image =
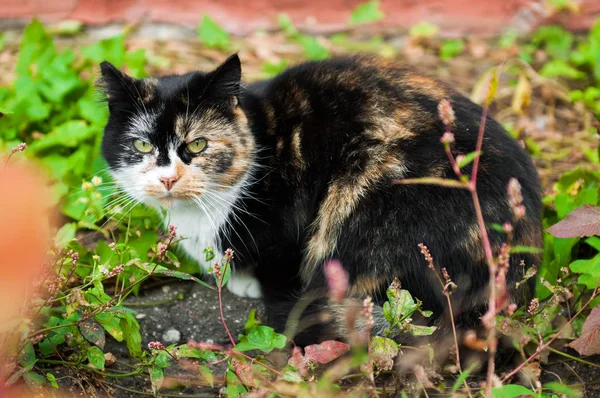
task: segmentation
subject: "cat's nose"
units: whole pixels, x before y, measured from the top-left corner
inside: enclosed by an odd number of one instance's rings
[[[170,176],[172,177],[161,177],[160,180],[166,188],[167,190],[171,190],[171,189],[175,183],[178,179],[178,177],[174,176]]]

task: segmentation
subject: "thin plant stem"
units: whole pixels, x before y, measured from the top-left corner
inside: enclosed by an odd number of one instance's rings
[[[595,297],[600,293],[600,289],[596,288],[593,292],[590,298],[574,316],[568,321],[546,342],[539,346],[534,353],[512,371],[505,376],[502,380],[502,382],[506,382],[513,376],[519,372],[523,367],[537,356],[541,352],[545,349],[549,347],[551,343],[557,339],[562,333],[564,329],[572,323],[588,306]]]
[[[585,365],[594,367],[599,368],[600,368],[600,364],[597,364],[571,355],[561,351],[549,346],[547,349],[552,352],[567,358],[571,360],[576,361]]]
[[[230,332],[225,320],[224,315],[222,299],[222,294],[223,280],[231,261],[227,260],[223,268],[222,273],[218,279],[217,288],[220,315],[222,324],[228,336],[233,347],[235,347],[236,343]]]

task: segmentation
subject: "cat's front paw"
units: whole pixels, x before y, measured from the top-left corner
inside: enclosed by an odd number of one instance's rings
[[[228,290],[237,296],[241,297],[252,298],[257,299],[262,297],[262,294],[259,282],[255,277],[247,273],[243,272],[237,272],[232,274],[226,286]]]

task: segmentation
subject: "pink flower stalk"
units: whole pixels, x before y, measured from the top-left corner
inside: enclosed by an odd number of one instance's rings
[[[28,148],[29,147],[25,144],[27,143],[21,143],[16,146],[17,147],[12,148],[11,153],[12,154],[19,152],[23,152],[24,150]]]
[[[421,252],[428,263],[428,267],[432,269],[434,269],[434,265],[432,256],[431,255],[427,246],[422,243],[419,243],[418,246],[421,250]]]
[[[227,248],[224,253],[228,260],[232,260],[234,256],[234,252],[231,248]]]
[[[151,341],[153,342],[149,342],[148,347],[152,350],[161,350],[165,349],[165,347],[161,342],[157,341]]]
[[[539,306],[539,300],[538,298],[534,298],[530,303],[528,308],[528,312],[532,315],[538,310]]]
[[[324,266],[324,272],[329,290],[331,300],[335,302],[340,302],[345,297],[349,282],[348,274],[339,261],[335,260],[329,260]]]
[[[521,186],[517,179],[511,178],[509,181],[507,188],[508,197],[510,206],[516,220],[518,220],[524,217],[526,212],[525,206],[522,204],[523,198],[521,190]]]
[[[157,248],[158,250],[157,257],[160,261],[163,258],[168,248],[167,244],[159,243]]]
[[[168,229],[169,233],[169,239],[172,240],[176,237],[177,231],[177,229],[175,225],[169,225]]]
[[[209,273],[211,273],[217,276],[220,276],[221,274],[221,266],[218,262],[214,262],[212,267],[209,271]]]
[[[447,99],[442,99],[438,105],[438,114],[440,118],[443,122],[446,128],[449,130],[455,120],[455,113],[449,100]]]
[[[448,131],[446,131],[442,136],[440,140],[441,143],[449,145],[450,144],[454,142],[455,140],[454,134]]]

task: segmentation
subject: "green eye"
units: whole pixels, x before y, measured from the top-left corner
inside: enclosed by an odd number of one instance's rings
[[[187,148],[190,153],[194,154],[198,154],[204,150],[206,148],[207,144],[207,140],[203,138],[199,138],[187,144]]]
[[[154,147],[149,143],[138,139],[137,139],[133,142],[135,149],[142,153],[148,153],[152,151]]]

